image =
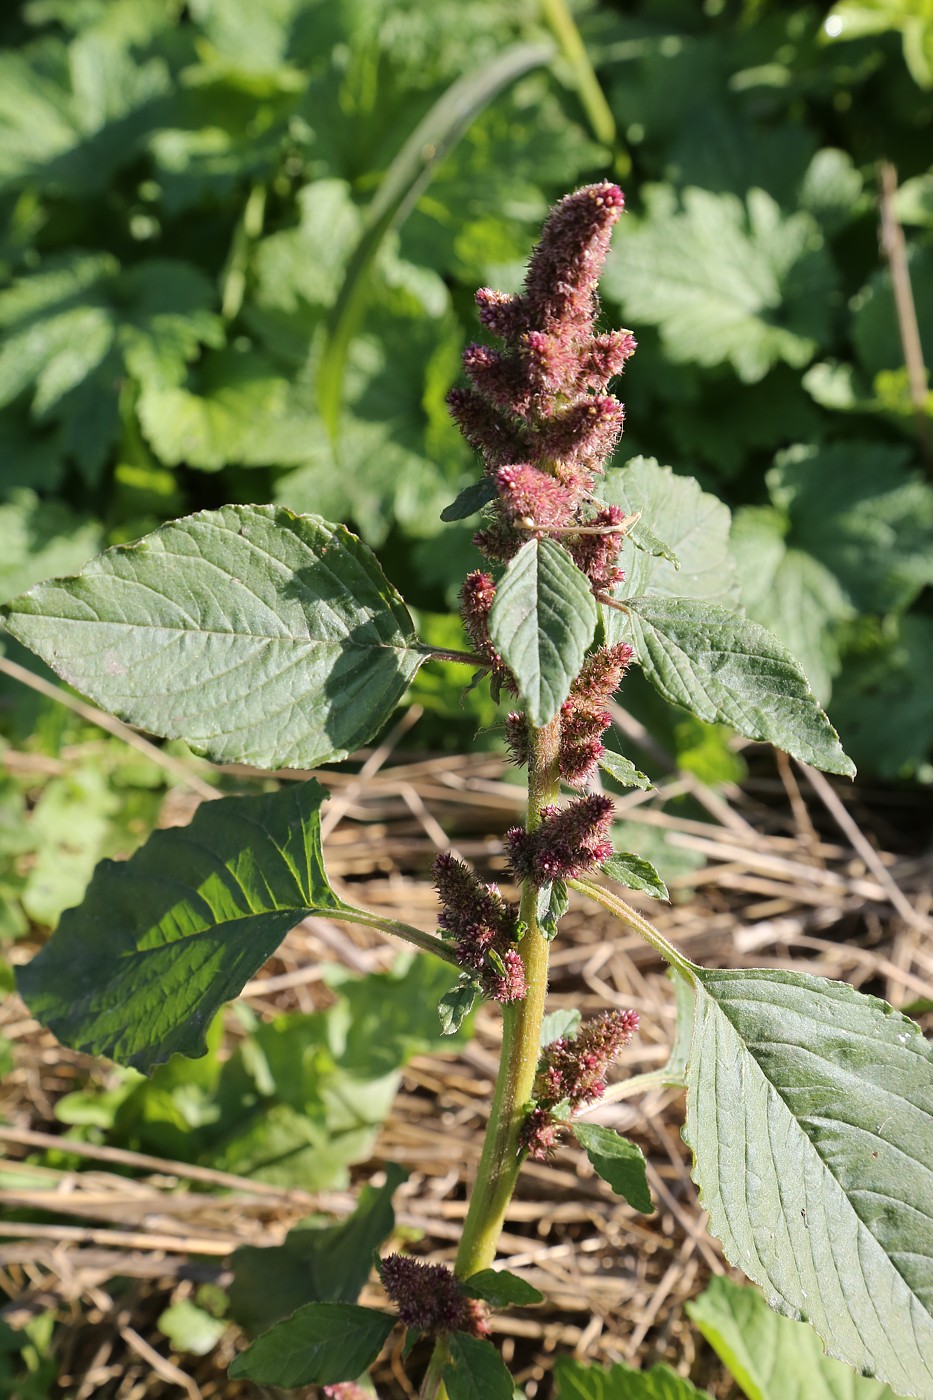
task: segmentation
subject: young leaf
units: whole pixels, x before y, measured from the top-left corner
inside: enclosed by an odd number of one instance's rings
[[[470,1013],[481,990],[478,984],[468,975],[464,974],[462,978],[442,996],[438,1004],[442,1035],[452,1035],[458,1032],[465,1018]]]
[[[544,1301],[544,1295],[517,1275],[506,1270],[498,1270],[490,1268],[479,1272],[466,1279],[462,1285],[462,1290],[467,1296],[485,1301],[495,1308],[504,1308],[512,1305],[521,1306],[535,1305]]]
[[[651,780],[637,769],[627,758],[610,750],[605,750],[599,759],[599,766],[621,785],[635,787],[645,790],[652,786]]]
[[[576,1121],[572,1126],[572,1132],[585,1151],[596,1172],[604,1180],[636,1210],[649,1215],[654,1209],[647,1181],[644,1155],[639,1147],[610,1128]]]
[[[286,1388],[337,1383],[356,1379],[376,1360],[397,1319],[389,1314],[362,1307],[337,1303],[309,1303],[263,1334],[235,1359],[229,1369],[230,1376]]]
[[[538,918],[541,931],[548,941],[553,941],[557,934],[559,922],[569,908],[569,898],[566,884],[560,880],[556,880],[539,892]]]
[[[18,975],[18,988],[32,1014],[71,1047],[146,1071],[176,1053],[194,1057],[205,1053],[205,1033],[218,1007],[234,996],[271,955],[289,929],[310,913],[345,909],[329,887],[321,853],[319,807],[327,793],[313,780],[259,796],[231,798],[202,803],[189,827],[160,830],[128,861],[103,861],[96,869],[82,906],[66,911],[53,938]]]
[[[555,1367],[555,1378],[557,1382],[557,1400],[710,1400],[708,1392],[699,1390],[664,1364],[659,1364],[644,1372],[636,1371],[621,1363],[606,1368],[585,1365],[566,1357],[559,1357]]]
[[[685,1305],[691,1319],[710,1344],[750,1400],[785,1400],[789,1396],[805,1396],[807,1400],[899,1400],[885,1383],[859,1375],[824,1354],[816,1333],[809,1326],[781,1316],[772,1310],[756,1288],[738,1285],[723,1277],[714,1277],[701,1297]]]
[[[766,970],[720,971],[697,969],[694,1037],[689,1061],[686,1138],[695,1156],[694,1176],[728,1258],[764,1288],[769,1302],[784,1314],[811,1322],[830,1354],[920,1400],[933,1400],[933,1322],[930,1281],[933,1270],[933,1050],[915,1024],[879,1000],[841,984],[799,973]]]
[[[541,1049],[564,1036],[572,1036],[579,1027],[581,1020],[581,1014],[577,1008],[553,1011],[546,1014],[542,1021],[540,1040]]]
[[[451,522],[467,518],[481,509],[496,497],[496,487],[491,477],[482,477],[462,490],[454,501],[441,512],[441,521]]]
[[[305,768],[340,759],[369,739],[389,716],[424,657],[415,639],[409,614],[367,547],[341,526],[272,506],[231,506],[174,521],[134,544],[105,551],[74,577],[39,584],[4,608],[8,629],[78,689],[118,716],[162,736],[185,739],[194,750],[218,762],[244,762],[267,768]]]
[[[678,572],[681,566],[678,556],[646,526],[640,519],[628,530],[626,538],[630,539],[637,549],[653,557],[665,559]]]
[[[270,1247],[244,1246],[236,1250],[231,1261],[234,1277],[229,1290],[231,1313],[253,1335],[263,1332],[309,1302],[355,1302],[372,1269],[372,1254],[394,1230],[395,1218],[391,1196],[406,1176],[404,1169],[391,1162],[386,1167],[386,1181],[382,1187],[363,1186],[355,1212],[347,1219],[335,1225],[299,1224],[289,1231],[282,1245]]]
[[[489,619],[490,639],[516,678],[532,726],[543,727],[556,715],[580,669],[597,627],[597,606],[588,581],[562,547],[547,539],[531,539],[510,563],[498,587]]]
[[[682,706],[706,722],[725,722],[750,739],[767,741],[822,770],[852,776],[856,770],[842,749],[835,731],[814,697],[801,666],[776,638],[764,628],[714,604],[685,600],[677,601],[643,596],[629,601],[636,653],[647,677],[667,700]]]
[[[651,863],[633,853],[616,853],[603,862],[601,868],[604,873],[627,888],[645,892],[657,899],[668,901],[670,896],[666,885]]]
[[[461,1332],[451,1333],[449,1341],[451,1361],[444,1369],[443,1376],[450,1400],[513,1400],[514,1389],[511,1377],[494,1345]]]
[[[730,510],[717,496],[703,490],[695,479],[675,474],[669,466],[661,466],[655,459],[639,456],[631,459],[623,468],[610,470],[600,487],[600,498],[621,508],[626,514],[641,513],[641,519],[623,541],[620,561],[626,577],[615,594],[620,600],[642,594],[700,598],[726,605],[739,600],[734,564],[729,548]],[[667,546],[648,550],[641,540],[653,525],[663,526]]]

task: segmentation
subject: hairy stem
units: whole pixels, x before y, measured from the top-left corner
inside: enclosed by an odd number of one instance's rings
[[[520,1169],[519,1135],[525,1108],[531,1097],[539,1057],[541,1031],[547,987],[549,945],[539,927],[537,915],[538,891],[528,880],[522,886],[520,916],[527,929],[519,946],[525,969],[527,991],[523,1000],[503,1008],[503,1040],[499,1067],[482,1154],[455,1263],[456,1274],[464,1279],[491,1265]],[[532,831],[540,824],[542,807],[556,800],[558,789],[557,750],[559,735],[559,718],[542,729],[531,729],[527,829]],[[446,1393],[437,1370],[433,1389],[422,1386],[421,1400],[445,1400]],[[431,1364],[433,1369],[441,1343],[437,1344]]]
[[[663,957],[665,961],[682,973],[694,984],[694,965],[659,933],[635,910],[615,894],[585,877],[567,880],[567,886],[588,897],[624,922]]]
[[[454,966],[459,968],[454,947],[431,934],[425,932],[403,922],[384,916],[378,915],[347,905],[344,909],[326,910],[322,916],[332,920],[354,923],[374,928],[404,940]]]

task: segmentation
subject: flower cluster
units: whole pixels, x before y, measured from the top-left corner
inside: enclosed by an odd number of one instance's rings
[[[611,721],[608,702],[617,689],[633,657],[632,648],[625,642],[599,648],[588,657],[561,709],[561,724],[558,755],[558,766],[561,777],[572,786],[583,787],[593,775],[604,750],[602,736]],[[506,738],[515,763],[526,764],[529,756],[529,737],[524,715],[512,712],[506,719]]]
[[[524,967],[516,945],[519,915],[515,906],[505,901],[496,886],[485,884],[461,862],[447,852],[436,857],[433,869],[434,882],[443,908],[438,923],[447,935],[455,940],[457,959],[461,967],[477,974],[485,996],[501,1002],[511,1002],[523,998],[526,988]]]
[[[615,184],[604,182],[580,189],[559,202],[548,217],[529,266],[522,294],[510,296],[485,288],[475,294],[481,324],[504,343],[500,350],[476,343],[468,346],[462,359],[471,387],[454,389],[447,400],[452,414],[469,443],[484,456],[486,474],[494,481],[497,495],[495,520],[475,537],[477,545],[493,560],[508,561],[534,531],[560,530],[574,559],[598,589],[610,587],[622,577],[615,564],[621,540],[616,529],[623,517],[618,508],[599,508],[591,502],[595,479],[614,449],[623,427],[624,407],[605,388],[635,350],[635,340],[628,330],[596,334],[597,285],[613,228],[624,206],[623,194]],[[607,528],[610,532],[575,536],[574,527]]]
[[[574,1037],[561,1037],[545,1047],[535,1083],[535,1105],[524,1120],[520,1140],[522,1148],[535,1160],[548,1160],[557,1142],[561,1124],[584,1106],[601,1098],[606,1088],[605,1074],[609,1066],[638,1030],[639,1016],[634,1010],[605,1012],[582,1027]]]
[[[330,1400],[371,1400],[371,1394],[365,1391],[354,1382],[342,1382],[323,1386],[323,1394]]]
[[[613,849],[608,835],[613,812],[613,804],[607,796],[590,794],[572,801],[565,808],[549,805],[542,808],[540,824],[531,832],[517,826],[506,831],[505,841],[513,871],[518,879],[530,881],[541,889],[552,881],[574,878],[609,858]]]
[[[402,1322],[407,1326],[428,1334],[442,1332],[461,1331],[477,1337],[489,1336],[485,1305],[464,1295],[454,1274],[442,1264],[427,1264],[399,1254],[390,1254],[380,1261],[379,1270],[382,1283]]]

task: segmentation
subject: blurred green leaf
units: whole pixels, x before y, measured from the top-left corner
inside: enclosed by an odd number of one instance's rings
[[[645,189],[646,217],[617,238],[607,264],[604,287],[619,302],[628,323],[658,325],[670,359],[713,366],[727,360],[744,383],[758,382],[772,366],[782,361],[798,368],[807,364],[829,330],[828,300],[835,288],[836,276],[816,221],[803,211],[784,218],[777,204],[762,190],[752,189],[744,202],[731,195],[691,188],[683,192],[681,209],[670,189],[655,186]]]
[[[102,542],[101,524],[88,517],[79,515],[61,501],[42,501],[33,491],[22,489],[14,492],[10,501],[0,506],[0,601],[7,601],[50,575],[75,573],[99,550]]]
[[[605,1368],[585,1364],[560,1356],[555,1367],[558,1400],[709,1400],[708,1392],[699,1390],[665,1365],[659,1364],[644,1372],[634,1370],[621,1363]]]
[[[167,1337],[175,1351],[203,1357],[213,1350],[227,1329],[227,1322],[214,1317],[189,1299],[183,1299],[173,1304],[160,1315],[157,1323],[159,1330]]]

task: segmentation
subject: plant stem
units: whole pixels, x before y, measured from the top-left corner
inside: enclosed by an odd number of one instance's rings
[[[521,1165],[519,1135],[525,1108],[531,1098],[540,1052],[540,1038],[547,987],[549,946],[537,923],[538,890],[528,881],[523,882],[520,916],[527,929],[518,947],[524,963],[527,990],[523,1001],[504,1006],[502,1052],[482,1154],[456,1259],[455,1272],[463,1279],[493,1264],[499,1238]],[[527,828],[530,832],[540,824],[542,807],[556,800],[558,789],[557,749],[559,737],[559,717],[542,729],[530,729],[530,745]],[[444,1400],[446,1391],[439,1379],[442,1365],[428,1387],[441,1344],[437,1345],[419,1400]]]
[[[670,964],[687,977],[691,984],[695,983],[695,966],[619,896],[583,876],[566,881],[568,887],[584,895],[616,916],[636,932]]]
[[[597,140],[610,147],[615,145],[617,132],[615,120],[595,73],[575,21],[565,0],[541,0],[542,11],[559,44],[565,58],[572,69],[580,100]]]
[[[377,915],[353,906],[321,910],[322,916],[337,921],[355,923],[374,928],[404,940],[454,966],[459,967],[454,946],[432,935],[405,923],[386,916]]]
[[[449,1348],[445,1339],[441,1338],[436,1344],[433,1352],[419,1392],[419,1400],[447,1400],[446,1388],[443,1384],[442,1377],[443,1370],[450,1358]]]

